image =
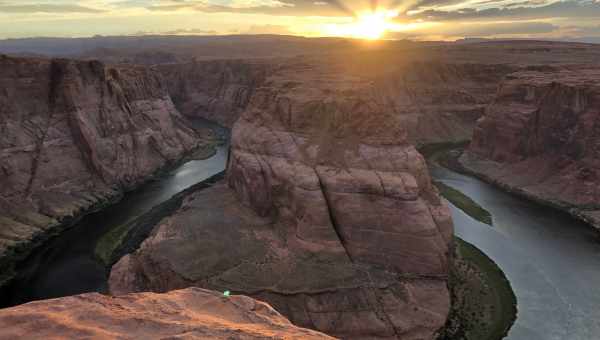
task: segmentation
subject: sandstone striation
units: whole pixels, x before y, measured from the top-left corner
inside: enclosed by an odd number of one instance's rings
[[[236,296],[224,297],[221,293],[197,288],[190,288],[183,290],[173,291],[166,294],[144,293],[112,297],[94,293],[34,302],[11,308],[0,310],[0,339],[28,338],[35,334],[35,338],[44,338],[77,339],[81,338],[156,339],[161,338],[234,339],[334,339],[321,333],[296,327],[268,305],[245,296]]]
[[[208,140],[189,128],[183,117],[178,113],[156,73],[141,67],[107,67],[96,61],[76,61],[61,59],[25,59],[0,56],[0,257],[11,257],[11,252],[26,249],[56,228],[60,222],[76,217],[82,212],[98,206],[145,181],[162,168],[181,159],[183,155],[199,146],[208,144]],[[3,264],[2,276],[10,272]]]
[[[232,127],[235,122],[248,104],[256,88],[264,82],[269,67],[266,63],[238,60],[194,61],[188,63],[159,65],[155,67],[163,76],[168,90],[175,105],[182,114],[192,117],[201,117],[218,123],[223,126]]]
[[[600,77],[600,69],[587,67],[534,67],[512,74],[503,82],[493,103],[487,109],[484,117],[479,121],[470,147],[460,160],[466,168],[512,191],[565,210],[595,225],[600,226],[600,139],[600,86],[597,81]]]
[[[378,53],[356,54],[351,58],[344,56],[307,56],[266,61],[231,60],[213,61],[195,61],[190,63],[157,65],[156,69],[163,74],[174,102],[181,113],[191,117],[202,117],[230,127],[247,108],[253,97],[263,87],[274,87],[270,77],[282,78],[287,77],[288,81],[281,81],[279,85],[295,89],[308,84],[297,83],[295,72],[305,73],[314,77],[319,75],[310,73],[323,72],[333,78],[342,74],[352,77],[352,82],[359,81],[369,85],[377,95],[379,101],[386,104],[389,110],[403,119],[410,141],[419,144],[469,140],[477,120],[494,97],[498,85],[505,74],[515,71],[517,67],[495,64],[455,63],[444,61],[421,61],[413,55],[405,58]],[[333,93],[322,93],[323,100]],[[292,65],[304,65],[299,68]]]
[[[446,321],[450,303],[447,287],[452,227],[449,210],[432,185],[424,160],[411,144],[402,117],[387,109],[387,104],[368,80],[324,67],[301,63],[286,65],[267,78],[266,86],[259,87],[233,129],[231,153],[226,181],[188,195],[175,215],[163,219],[135,253],[123,257],[112,269],[109,281],[111,292],[117,294],[143,290],[162,291],[191,286],[220,290],[228,289],[266,301],[297,325],[314,329],[345,339],[433,339]]]

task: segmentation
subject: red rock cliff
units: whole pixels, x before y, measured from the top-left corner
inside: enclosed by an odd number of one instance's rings
[[[571,67],[533,67],[526,70],[512,74],[503,82],[492,105],[487,108],[485,115],[478,123],[469,151],[460,160],[468,168],[529,197],[566,209],[593,223],[600,225],[600,84],[600,70],[593,68]]]
[[[10,248],[25,244],[37,237],[58,220],[74,215],[142,182],[162,167],[178,159],[201,143],[199,135],[188,127],[174,107],[158,76],[146,69],[137,67],[117,68],[107,67],[96,61],[84,61],[34,59],[0,58],[0,255]]]
[[[302,63],[285,66],[266,79],[269,85],[258,88],[233,130],[232,149],[226,181],[187,196],[178,212],[160,222],[136,252],[124,257],[112,269],[109,282],[112,293],[149,290],[162,291],[189,286],[199,286],[219,290],[228,289],[266,301],[296,324],[346,339],[433,339],[446,320],[450,304],[447,284],[452,227],[449,211],[431,184],[425,161],[409,142],[404,121],[390,109],[367,80]]]
[[[387,109],[403,119],[410,140],[415,143],[428,143],[454,141],[470,139],[476,121],[493,98],[497,87],[503,76],[516,68],[503,65],[464,63],[453,63],[446,61],[420,61],[421,59],[411,55],[371,53],[365,54],[357,53],[350,56],[314,56],[256,61],[234,60],[212,61],[201,61],[182,64],[169,64],[156,66],[166,79],[169,91],[178,109],[185,115],[213,120],[225,126],[231,127],[248,105],[261,87],[273,87],[270,76],[284,72],[290,65],[299,64],[307,65],[300,72],[304,74],[324,72],[333,76],[343,74],[371,85],[379,101],[386,104]],[[288,82],[282,81],[281,86],[292,87],[305,86],[290,78]]]
[[[239,60],[219,60],[217,61],[196,61],[180,64],[171,64],[159,65],[155,67],[163,76],[170,94],[176,106],[182,114],[192,117],[201,117],[218,123],[230,128],[248,104],[256,88],[262,85],[269,67],[264,63]]]

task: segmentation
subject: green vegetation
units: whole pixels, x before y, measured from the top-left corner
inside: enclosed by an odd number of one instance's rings
[[[121,225],[111,230],[101,237],[98,241],[96,245],[95,251],[95,255],[106,265],[110,265],[113,259],[113,255],[118,248],[122,245],[130,231],[133,227],[134,223],[129,222]]]
[[[427,144],[417,146],[417,149],[426,159],[431,160],[435,159],[438,155],[446,152],[453,149],[457,149],[466,148],[470,142],[470,140],[462,140],[464,141],[450,142],[446,142]]]
[[[485,224],[492,225],[492,217],[490,213],[470,198],[459,191],[443,183],[438,181],[433,181],[434,185],[439,189],[441,195],[445,198],[455,206],[460,209],[473,218]]]
[[[136,250],[139,246],[148,236],[156,225],[163,219],[173,214],[181,205],[185,197],[193,192],[207,188],[211,186],[218,181],[224,178],[224,171],[223,171],[178,193],[169,199],[153,207],[151,210],[133,218],[126,223],[119,225],[112,229],[101,237],[96,244],[95,254],[105,265],[110,266],[123,256]]]
[[[450,314],[445,329],[437,340],[454,340],[458,339],[471,340],[498,340],[504,338],[516,318],[516,298],[508,281],[498,266],[489,258],[475,247],[455,236],[454,264],[451,269],[449,284],[452,302]]]

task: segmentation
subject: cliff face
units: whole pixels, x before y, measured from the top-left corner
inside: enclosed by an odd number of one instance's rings
[[[575,208],[573,213],[579,214],[593,222],[600,211],[600,96],[600,87],[596,81],[600,76],[600,70],[576,67],[548,68],[535,68],[511,74],[501,86],[494,102],[486,111],[485,115],[478,123],[469,151],[460,161],[469,168],[530,197],[567,209]]]
[[[265,63],[249,62],[240,60],[198,61],[180,64],[171,64],[159,65],[155,67],[164,77],[166,85],[174,103],[182,114],[192,117],[201,117],[218,123],[230,128],[248,104],[256,88],[263,83],[267,73],[268,67]]]
[[[380,100],[386,103],[388,108],[402,119],[411,142],[421,144],[460,141],[470,139],[476,122],[483,114],[485,108],[493,99],[498,85],[504,76],[516,68],[503,65],[485,64],[458,64],[438,62],[411,62],[389,70],[379,71],[374,80],[375,90]]]
[[[36,302],[0,310],[0,338],[10,338],[29,337],[33,334],[39,338],[109,338],[130,339],[185,338],[221,339],[334,339],[321,333],[296,327],[274,310],[268,305],[245,296],[237,296],[223,297],[221,293],[195,288],[190,288],[164,294],[144,293],[113,297],[93,293]]]
[[[181,158],[183,154],[203,143],[196,132],[190,129],[176,110],[156,74],[146,69],[134,67],[120,68],[105,67],[102,63],[65,60],[23,59],[0,57],[0,257],[9,249],[27,244],[60,220],[75,215],[140,183],[164,166]]]
[[[403,58],[394,57],[387,54],[355,54],[352,58],[335,56],[318,56],[278,59],[267,61],[246,61],[238,60],[193,62],[189,63],[160,65],[156,67],[167,81],[169,91],[177,108],[185,115],[205,118],[230,127],[246,109],[254,96],[261,87],[273,87],[269,77],[285,72],[290,65],[301,64],[307,65],[300,72],[316,77],[315,72],[324,72],[334,77],[340,74],[348,75],[351,82],[359,80],[372,86],[378,100],[385,103],[389,110],[403,119],[410,141],[414,143],[431,143],[470,139],[476,121],[483,113],[484,107],[490,103],[503,76],[516,68],[502,65],[462,64],[437,61],[421,62],[414,56]],[[287,81],[281,81],[281,86],[295,88],[306,86],[292,78]],[[323,99],[330,94],[322,93]]]
[[[111,292],[118,293],[147,290],[162,291],[189,286],[198,286],[220,290],[228,289],[267,301],[297,325],[314,329],[346,339],[432,339],[445,322],[449,307],[447,283],[452,226],[449,210],[431,184],[425,161],[409,142],[403,119],[390,111],[369,82],[331,69],[301,63],[288,65],[273,73],[252,97],[246,109],[233,128],[231,153],[226,182],[188,195],[176,214],[159,222],[150,236],[135,253],[125,256],[112,269],[109,281]]]

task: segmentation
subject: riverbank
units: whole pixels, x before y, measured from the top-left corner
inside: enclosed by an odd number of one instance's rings
[[[209,187],[225,177],[225,171],[223,171],[178,193],[166,201],[154,207],[146,213],[125,224],[123,224],[113,229],[102,237],[98,242],[94,251],[96,256],[109,268],[123,256],[136,250],[139,246],[149,235],[156,224],[164,218],[173,214],[180,208],[184,198],[192,192],[198,191]]]
[[[451,269],[449,283],[452,305],[449,317],[443,333],[439,336],[439,340],[478,340],[482,339],[499,340],[505,337],[516,319],[517,311],[517,300],[508,280],[498,265],[475,246],[455,236],[453,265]],[[440,181],[433,180],[441,195],[457,208],[475,220],[488,225],[492,225],[492,214],[464,193]],[[454,169],[452,151],[467,146],[468,140],[458,142],[439,143],[420,146],[419,150],[426,159],[429,167],[444,167]]]
[[[449,317],[444,331],[438,340],[479,340],[483,339],[490,340],[499,340],[505,337],[515,320],[517,312],[516,305],[516,298],[508,280],[496,263],[473,245],[455,236],[454,253],[454,264],[451,269],[449,285],[451,296],[452,305]]]
[[[553,198],[541,196],[501,180],[481,170],[479,164],[490,161],[481,160],[467,152],[463,152],[468,145],[469,141],[439,143],[420,146],[419,150],[427,160],[431,164],[445,167],[456,172],[473,176],[499,188],[504,191],[510,193],[541,205],[553,208],[562,211],[600,231],[600,209],[597,207],[582,207],[573,205]]]
[[[473,218],[483,223],[491,226],[493,223],[491,214],[469,197],[465,195],[461,192],[442,182],[437,181],[433,181],[433,183],[438,189],[441,195],[447,200]]]
[[[441,195],[455,206],[476,220],[491,226],[493,223],[491,214],[469,197],[465,195],[461,192],[442,182],[433,180],[433,184],[437,187]],[[453,142],[429,144],[418,147],[419,152],[425,157],[429,166],[440,166],[452,169],[452,159],[449,154],[453,150],[465,147],[470,141],[460,141],[458,142]]]
[[[509,183],[481,169],[481,164],[491,162],[480,159],[476,156],[462,150],[458,157],[454,156],[456,165],[462,172],[476,177],[505,191],[542,205],[546,206],[568,213],[573,217],[588,224],[600,232],[600,207],[583,207],[571,204],[552,197],[546,197],[516,186]]]
[[[167,175],[174,169],[191,160],[205,159],[214,156],[217,151],[217,147],[220,143],[216,138],[209,141],[200,143],[198,147],[183,155],[176,161],[167,162],[144,180],[133,183],[125,188],[121,188],[113,191],[104,196],[93,196],[97,199],[89,206],[61,219],[56,220],[51,224],[46,225],[42,227],[29,239],[25,239],[15,247],[9,248],[0,256],[0,295],[4,295],[16,279],[20,271],[19,267],[34,253],[60,236],[71,229],[88,216],[101,212],[115,205],[123,199],[128,193],[133,192],[146,185],[159,180]]]
[[[553,198],[543,197],[519,187],[507,183],[481,170],[479,164],[483,162],[490,162],[481,159],[464,151],[470,141],[462,141],[460,142],[454,142],[430,144],[419,147],[419,150],[431,165],[442,166],[459,173],[473,176],[504,191],[540,205],[552,208],[566,213],[574,218],[587,224],[600,232],[600,209],[597,207],[582,207],[570,204]]]

